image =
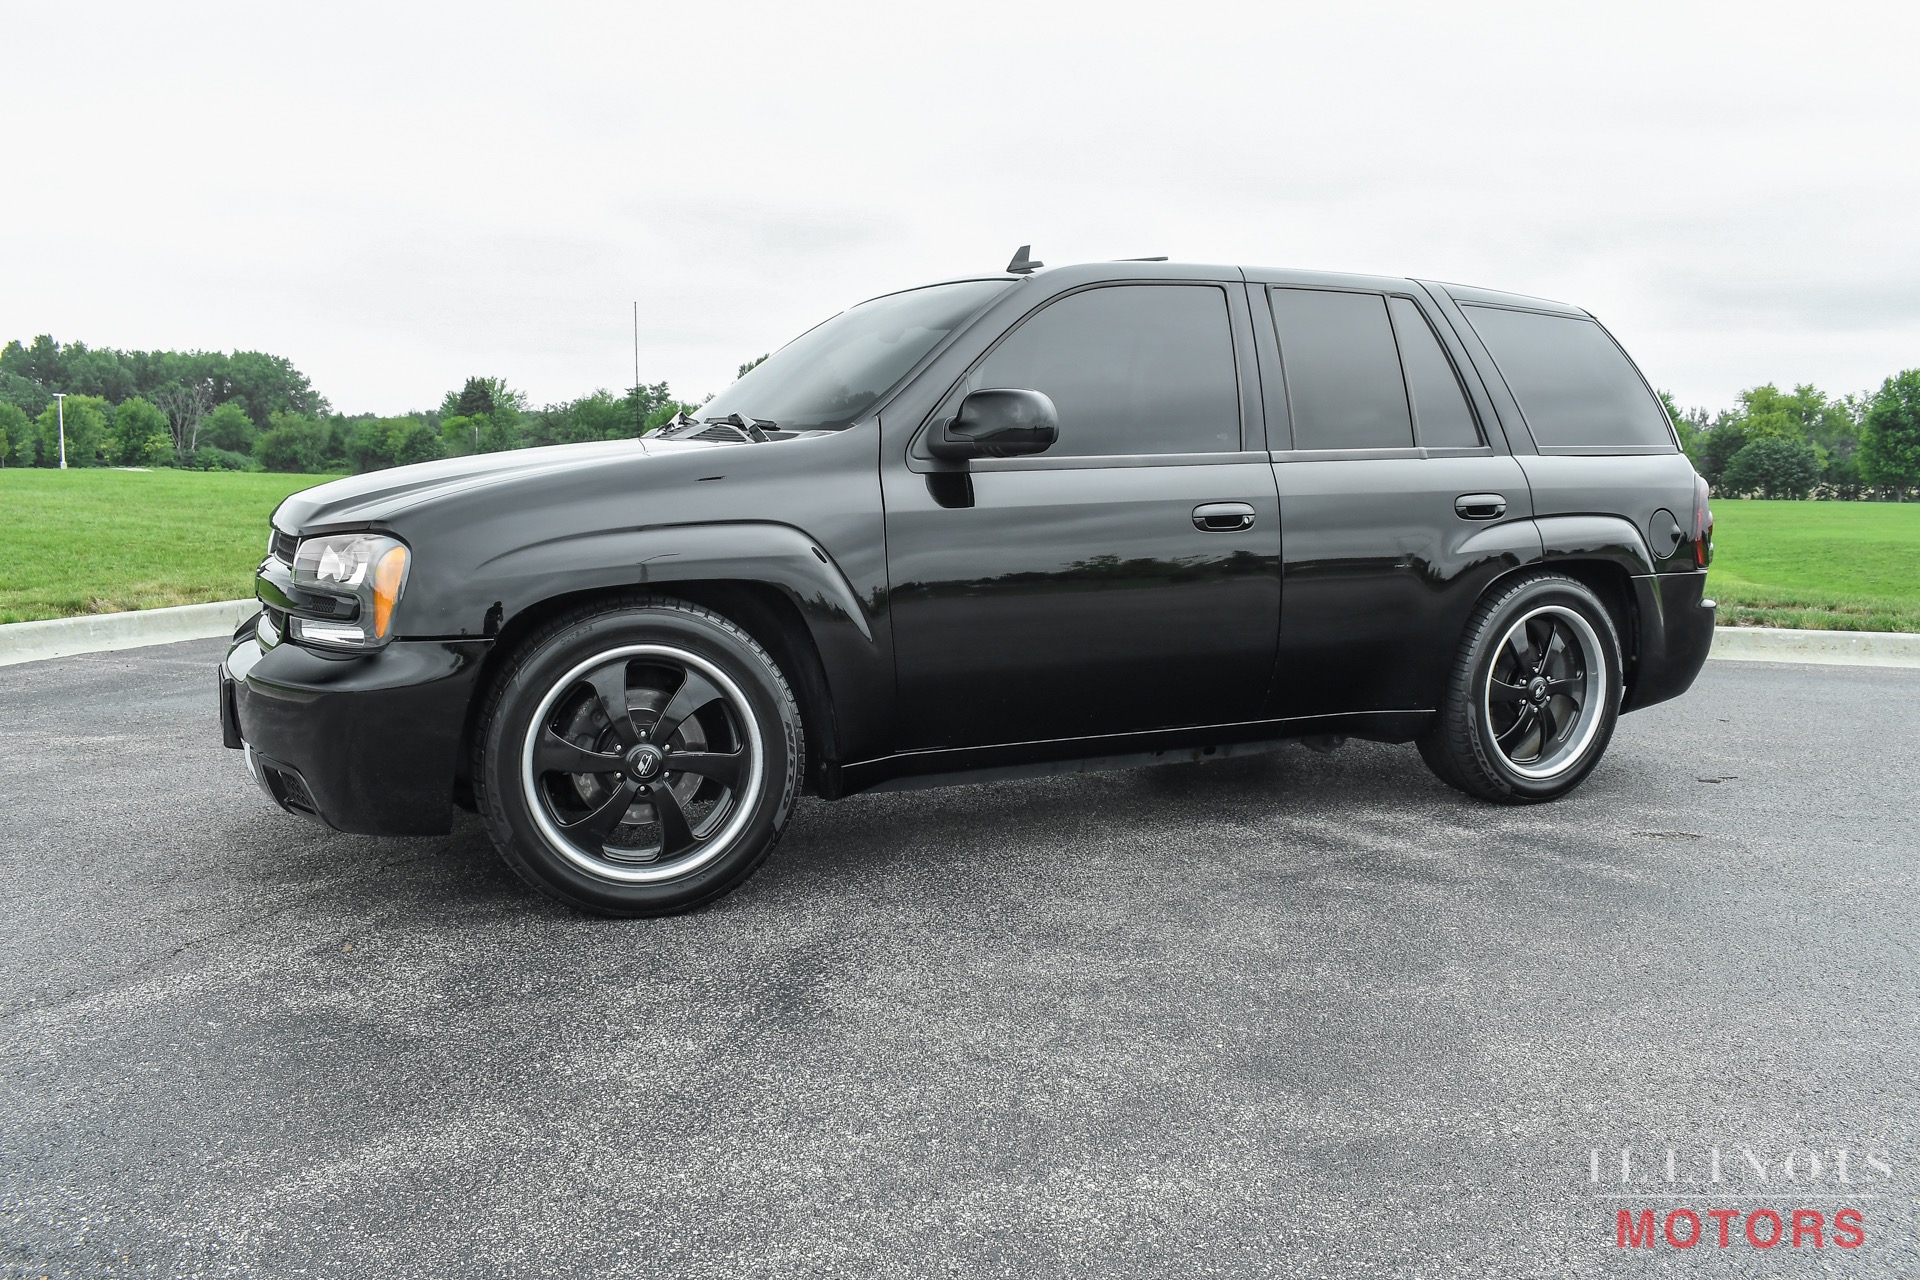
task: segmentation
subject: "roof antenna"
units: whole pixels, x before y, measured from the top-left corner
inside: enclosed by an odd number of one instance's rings
[[[1037,269],[1044,267],[1045,263],[1030,259],[1031,245],[1022,245],[1008,265],[1006,271],[1011,274],[1025,275],[1030,274]]]

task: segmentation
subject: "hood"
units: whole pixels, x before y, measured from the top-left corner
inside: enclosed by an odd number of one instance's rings
[[[343,528],[379,523],[424,502],[558,472],[589,471],[615,464],[636,462],[646,458],[729,447],[705,442],[629,438],[471,455],[403,466],[334,480],[289,496],[274,513],[273,526],[291,534],[321,528]]]

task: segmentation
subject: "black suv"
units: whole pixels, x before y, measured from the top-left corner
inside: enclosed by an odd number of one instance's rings
[[[505,859],[534,886],[583,909],[636,916],[685,910],[734,889],[767,858],[803,786],[828,799],[870,789],[1226,755],[1291,740],[1414,742],[1440,779],[1486,801],[1531,802],[1562,796],[1594,769],[1620,713],[1679,695],[1703,666],[1715,618],[1702,590],[1711,542],[1707,496],[1651,389],[1607,331],[1577,307],[1419,280],[1150,262],[1086,264],[1033,274],[1023,252],[1007,273],[890,293],[846,310],[790,342],[703,408],[641,438],[457,458],[326,483],[281,505],[257,582],[263,613],[241,629],[220,673],[225,736],[279,806],[351,833],[443,833],[455,804],[477,810]]]

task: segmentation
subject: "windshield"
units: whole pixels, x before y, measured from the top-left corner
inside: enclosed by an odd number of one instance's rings
[[[932,286],[877,298],[848,309],[786,344],[696,412],[704,420],[736,413],[743,419],[771,420],[784,430],[839,429],[859,418],[920,359],[1009,281],[979,280]]]

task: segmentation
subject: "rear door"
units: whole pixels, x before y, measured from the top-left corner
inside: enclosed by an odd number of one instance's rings
[[[1257,391],[1246,291],[1240,281],[1106,282],[1055,296],[1022,317],[946,394],[933,419],[952,413],[972,388],[1015,387],[1046,392],[1060,413],[1060,440],[1046,455],[974,461],[957,472],[913,451],[882,468],[902,750],[1068,739],[1258,718],[1272,668],[1279,620],[1279,524],[1272,469],[1263,450],[1247,448],[1246,431],[1257,430]]]
[[[1270,709],[1278,717],[1431,709],[1471,606],[1497,573],[1538,555],[1528,485],[1466,377],[1459,343],[1422,290],[1406,281],[1376,289],[1271,283],[1264,288],[1264,336],[1274,341],[1263,367],[1272,461],[1281,510],[1284,594],[1283,622]]]

